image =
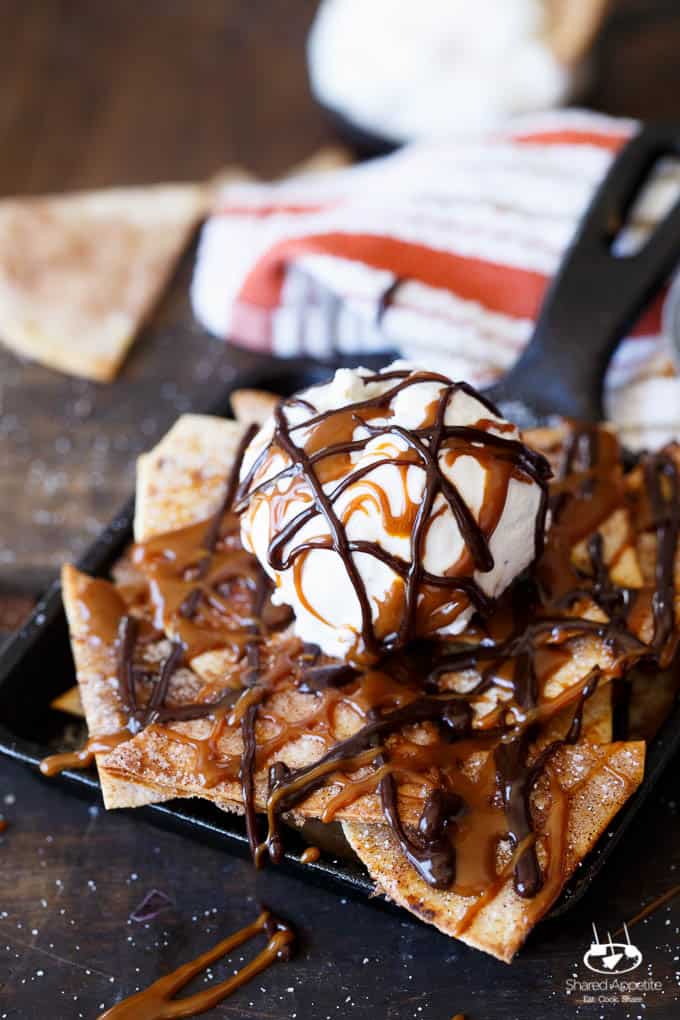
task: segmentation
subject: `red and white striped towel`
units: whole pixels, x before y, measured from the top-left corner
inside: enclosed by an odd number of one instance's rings
[[[383,159],[334,172],[294,178],[274,184],[240,183],[226,186],[202,234],[191,293],[196,316],[211,332],[249,348],[282,356],[352,354],[360,364],[361,355],[396,349],[406,358],[483,386],[509,368],[527,341],[545,289],[594,190],[616,151],[635,130],[636,123],[573,110],[522,119],[505,132],[412,146]],[[653,445],[680,434],[680,383],[662,327],[662,294],[617,349],[606,382],[606,410],[629,446]],[[635,209],[621,246],[632,245],[666,209],[680,186],[680,172],[669,166],[660,172]]]

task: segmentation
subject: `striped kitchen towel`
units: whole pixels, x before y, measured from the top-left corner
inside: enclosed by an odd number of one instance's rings
[[[561,111],[515,121],[507,131],[409,146],[388,157],[340,170],[265,184],[246,182],[226,185],[202,233],[192,290],[194,312],[208,331],[242,346],[282,356],[352,354],[359,363],[364,354],[396,350],[403,357],[481,386],[494,380],[512,364],[527,341],[545,289],[596,186],[605,174],[614,153],[636,129],[636,123],[578,111]],[[606,410],[629,446],[655,445],[680,434],[680,382],[662,326],[662,293],[618,348],[606,379]],[[634,249],[680,191],[680,169],[668,162],[659,167],[617,243],[623,251]]]

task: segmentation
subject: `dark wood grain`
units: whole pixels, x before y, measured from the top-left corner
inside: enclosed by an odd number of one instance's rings
[[[190,180],[208,176],[226,162],[238,161],[262,176],[279,173],[328,140],[329,130],[309,97],[303,56],[305,35],[316,4],[307,0],[140,0],[2,0],[0,43],[0,135],[3,149],[0,194],[27,193],[173,179]]]
[[[680,1003],[677,981],[679,906],[677,900],[631,930],[631,935],[646,961],[638,973],[662,982],[664,991],[646,995],[646,1009],[575,1005],[565,989],[568,977],[589,977],[581,961],[590,942],[593,919],[601,931],[613,930],[678,879],[680,871],[680,820],[677,809],[677,780],[673,768],[586,899],[561,921],[542,924],[510,967],[454,942],[424,925],[366,902],[339,897],[269,868],[257,875],[245,861],[155,828],[128,812],[106,814],[13,763],[0,772],[0,808],[11,824],[0,840],[0,1014],[19,1020],[94,1020],[100,1010],[186,961],[254,917],[260,899],[295,923],[302,937],[302,948],[294,963],[273,968],[207,1016],[267,1020],[345,1020],[448,1020],[462,1010],[470,1020],[594,1020],[603,1016],[617,1020],[640,1015],[657,1020],[677,1020]],[[153,887],[173,897],[176,907],[147,926],[129,922],[129,915]],[[215,966],[216,980],[240,965],[241,952],[223,966]]]
[[[254,916],[259,897],[291,918],[303,932],[303,949],[294,964],[276,967],[210,1016],[313,1020],[339,1017],[446,1020],[461,1010],[472,1020],[639,1016],[640,1007],[576,1007],[564,991],[568,976],[586,976],[580,960],[590,940],[590,920],[612,930],[647,901],[680,879],[680,831],[673,769],[587,899],[564,922],[541,925],[511,969],[485,958],[408,919],[360,902],[347,901],[269,870],[257,877],[247,863],[151,827],[132,814],[105,815],[14,764],[0,764],[0,812],[11,824],[0,840],[0,1020],[95,1018],[101,1009],[187,959]],[[0,0],[0,194],[32,193],[113,184],[204,177],[226,163],[239,162],[264,175],[280,173],[330,139],[330,129],[307,93],[303,57],[304,39],[315,3],[292,0]],[[192,319],[185,293],[192,265],[189,252],[170,290],[114,384],[106,387],[66,378],[0,352],[0,594],[37,592],[53,575],[60,561],[77,556],[130,491],[134,457],[188,407],[207,407],[252,359],[206,336]],[[619,0],[596,50],[594,76],[586,98],[594,107],[619,114],[680,119],[680,12],[676,0]],[[663,980],[663,992],[648,997],[643,1016],[671,1020],[680,1014],[677,980],[680,911],[676,902],[633,931],[646,959],[642,974]],[[173,896],[175,908],[147,927],[128,922],[129,913],[154,886]]]

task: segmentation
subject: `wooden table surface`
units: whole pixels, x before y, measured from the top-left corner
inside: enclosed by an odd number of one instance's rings
[[[585,975],[580,960],[589,942],[591,921],[611,930],[679,879],[680,825],[676,807],[677,782],[672,768],[596,887],[565,921],[541,926],[511,969],[466,949],[424,926],[362,902],[346,901],[270,870],[256,877],[246,862],[159,830],[131,814],[108,814],[55,788],[16,764],[0,765],[0,812],[11,824],[0,844],[0,1018],[95,1018],[101,1009],[179,964],[253,916],[257,897],[291,917],[304,936],[296,962],[275,968],[217,1009],[210,1016],[313,1020],[339,1017],[444,1020],[463,1011],[473,1020],[617,1016],[675,1018],[680,1014],[677,986],[679,909],[673,903],[633,930],[646,961],[642,974],[664,983],[639,1006],[575,1006],[564,988],[568,977]],[[315,5],[301,0],[39,0],[0,0],[0,195],[206,176],[225,163],[239,162],[264,175],[278,174],[333,139],[332,130],[307,94],[303,57],[305,35]],[[188,253],[167,296],[114,384],[104,387],[63,377],[0,352],[0,629],[15,626],[31,599],[54,575],[61,560],[77,557],[131,489],[134,456],[156,439],[182,410],[208,406],[238,374],[256,362],[205,335],[191,318],[185,294],[192,263]],[[680,120],[680,12],[676,0],[619,0],[597,50],[590,104],[607,112]],[[129,913],[154,886],[171,895],[175,907],[147,927],[129,922]]]

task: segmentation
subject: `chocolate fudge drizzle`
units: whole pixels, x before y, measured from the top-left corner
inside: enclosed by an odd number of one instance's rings
[[[668,454],[663,452],[646,457],[643,462],[645,485],[650,504],[653,526],[657,538],[656,588],[652,602],[655,623],[653,643],[655,649],[660,652],[670,639],[675,626],[675,577],[676,559],[680,529],[680,479],[676,464]]]
[[[226,779],[240,781],[250,849],[257,864],[284,854],[279,819],[313,795],[323,797],[318,815],[324,822],[365,794],[377,793],[384,819],[410,863],[426,883],[482,898],[500,879],[493,856],[501,843],[508,845],[515,889],[524,899],[536,898],[546,879],[537,852],[532,794],[560,747],[580,740],[584,707],[604,674],[596,666],[579,686],[546,706],[541,694],[552,675],[567,661],[572,642],[594,637],[615,655],[620,669],[650,652],[628,626],[631,594],[611,582],[612,554],[607,555],[600,527],[623,502],[618,444],[611,433],[575,425],[557,478],[548,494],[549,463],[518,441],[490,431],[504,426],[488,417],[465,427],[445,425],[447,403],[460,390],[481,401],[491,416],[498,412],[470,387],[435,373],[394,371],[364,378],[392,381],[385,393],[331,412],[318,412],[305,396],[278,404],[271,441],[243,472],[244,440],[231,472],[220,509],[209,522],[147,542],[134,553],[148,580],[157,622],[179,633],[156,672],[137,663],[148,637],[130,607],[110,603],[106,641],[116,640],[119,688],[127,723],[121,733],[99,739],[114,744],[145,728],[194,719],[212,719],[210,736],[200,739],[166,727],[163,732],[196,752],[196,773],[207,786]],[[237,514],[261,493],[270,493],[283,479],[305,487],[312,500],[271,541],[268,557],[275,570],[291,568],[319,543],[294,541],[307,522],[321,516],[330,532],[326,546],[341,556],[360,605],[363,657],[349,663],[328,659],[315,647],[278,634],[291,617],[270,602],[270,580],[239,542]],[[349,485],[384,463],[425,471],[423,500],[410,518],[390,522],[410,537],[410,560],[393,556],[374,543],[350,540],[335,503]],[[510,478],[535,482],[543,492],[535,531],[536,566],[495,604],[485,596],[474,577],[494,567],[488,542],[501,515]],[[657,537],[655,648],[666,644],[674,627],[674,567],[680,529],[680,483],[672,457],[662,454],[645,461],[651,525]],[[188,703],[173,704],[171,682],[180,666],[205,650],[228,647],[235,657],[226,688]],[[435,498],[441,495],[453,514],[466,546],[453,576],[431,574],[422,567],[422,553]],[[404,590],[397,623],[374,621],[365,587],[353,561],[356,553],[368,554],[388,565]],[[474,456],[491,476],[477,520],[443,471],[439,459]],[[438,382],[442,388],[421,426],[407,431],[390,422],[390,403],[400,391],[421,382]],[[451,600],[477,609],[476,623],[457,641],[417,637],[423,613],[434,613]],[[282,678],[308,700],[309,714],[291,720],[262,705]],[[407,449],[349,473],[350,456],[375,436],[398,436]],[[326,748],[312,763],[292,769],[276,758],[281,748],[309,733]],[[565,734],[540,748],[539,726],[564,706],[574,709]],[[255,776],[268,772],[267,833],[262,842],[258,830]],[[335,738],[334,714],[340,706],[358,715],[360,726],[344,739]],[[221,758],[218,740],[240,728],[242,753]],[[273,447],[287,462],[272,478],[260,478]],[[461,765],[477,752],[485,756],[475,780],[466,775]],[[574,615],[583,600],[603,611],[605,619]],[[292,426],[286,412],[296,404],[311,413],[307,420]],[[585,543],[589,568],[574,565],[572,551],[579,541]],[[474,669],[475,677],[461,693],[450,680]],[[548,507],[553,519],[550,544],[543,543]],[[112,749],[93,740],[80,755]],[[477,711],[487,698],[493,707],[481,717]]]
[[[576,574],[570,563],[549,562],[548,588],[559,597],[552,606],[550,597],[529,594],[526,587],[516,589],[523,616],[508,637],[497,643],[488,642],[444,657],[430,671],[425,686],[432,690],[442,675],[490,662],[467,698],[480,694],[497,684],[499,667],[511,660],[513,698],[527,721],[536,707],[538,692],[535,657],[543,645],[559,645],[576,636],[592,634],[615,648],[622,658],[639,656],[643,645],[625,626],[626,593],[612,586],[603,558],[602,537],[597,531],[588,544],[594,570],[590,580]],[[520,896],[531,898],[541,889],[542,877],[533,841],[530,800],[536,781],[559,746],[579,740],[585,702],[595,691],[601,675],[597,668],[584,681],[567,734],[531,763],[529,753],[536,727],[531,724],[508,731],[498,743],[494,756],[511,842],[518,852],[514,870],[515,889]],[[620,494],[615,488],[613,494],[599,469],[610,466],[619,449],[612,437],[588,429],[576,430],[567,451],[561,477],[571,481],[558,492],[552,511],[562,522],[562,539],[569,552],[579,537],[573,530],[583,528],[583,502],[588,505],[585,533],[602,523],[614,509]],[[375,746],[377,737],[409,724],[426,721],[451,722],[450,705],[419,698],[403,709],[372,721],[352,737],[336,745],[312,766],[275,775],[270,791],[270,841],[275,838],[275,812],[271,810],[272,797],[278,811],[288,811],[326,781],[328,764],[356,764],[358,755]],[[455,874],[455,855],[451,841],[445,838],[446,827],[465,807],[459,797],[436,791],[426,801],[416,836],[409,836],[400,819],[393,774],[381,779],[379,790],[385,818],[395,834],[405,855],[425,880],[438,888],[450,885]],[[564,617],[558,610],[585,594],[609,613],[606,621]],[[458,699],[453,734],[458,739],[470,736],[470,713]],[[381,747],[372,762],[377,767],[385,765],[385,751]],[[285,535],[287,542],[300,524],[296,518]],[[301,458],[297,461],[302,471],[309,470],[309,461]],[[285,436],[282,446],[290,456],[294,453]],[[335,549],[346,555],[347,549],[339,542]],[[284,419],[282,411],[278,418],[279,433]],[[438,416],[434,429],[442,423]]]
[[[147,988],[135,994],[100,1014],[99,1020],[168,1020],[172,1018],[191,1017],[213,1008],[276,961],[286,962],[291,959],[295,945],[295,935],[291,926],[265,909],[253,923],[238,931],[195,959],[155,982]],[[260,933],[266,934],[268,941],[266,947],[231,977],[192,995],[176,999],[177,993],[203,971]]]
[[[101,587],[102,582],[93,580],[90,598],[92,611],[106,620],[105,632],[98,639],[111,640],[111,621],[118,618],[116,637],[118,691],[126,721],[119,731],[90,738],[83,749],[49,756],[41,762],[40,769],[45,776],[53,776],[66,769],[86,768],[93,764],[96,754],[106,754],[119,744],[150,725],[207,718],[226,714],[241,694],[240,689],[226,690],[218,699],[169,705],[166,701],[171,680],[191,649],[181,638],[171,642],[170,651],[157,670],[137,665],[135,661],[136,655],[148,641],[161,636],[162,630],[144,634],[137,618],[129,612],[115,591]],[[204,600],[210,600],[212,591],[205,583],[226,523],[226,532],[228,540],[239,522],[231,512],[244,451],[258,428],[252,425],[246,431],[239,444],[219,508],[209,520],[191,529],[188,543],[183,531],[178,542],[174,534],[147,544],[156,556],[182,559],[182,553],[188,552],[189,566],[182,567],[184,586],[189,588],[179,602],[175,614],[184,621],[193,621]],[[218,585],[245,577],[250,594],[247,609],[249,617],[238,636],[246,654],[255,654],[266,624],[283,625],[289,617],[285,613],[272,621],[264,608],[270,588],[267,578],[240,546],[227,552],[222,576],[215,578]],[[152,692],[140,698],[140,689],[147,691],[150,684]],[[219,622],[227,628],[227,622],[220,617]],[[156,591],[159,598],[161,585],[157,584]],[[215,643],[221,644],[223,633]],[[174,541],[178,549],[170,549]]]
[[[356,596],[361,616],[361,638],[367,661],[374,661],[386,651],[406,646],[415,639],[418,599],[427,591],[427,609],[440,609],[455,591],[485,614],[493,605],[475,580],[474,572],[490,572],[495,564],[488,544],[503,511],[511,476],[538,484],[543,495],[536,520],[535,555],[539,555],[543,545],[550,470],[547,460],[521,443],[488,430],[505,424],[484,418],[474,426],[450,426],[445,423],[446,410],[457,391],[475,397],[492,416],[498,416],[498,410],[464,382],[453,383],[439,373],[395,371],[363,378],[365,382],[394,381],[383,393],[340,409],[314,413],[298,425],[289,425],[284,400],[275,409],[275,427],[270,444],[256,457],[238,488],[236,508],[242,509],[262,492],[274,501],[276,488],[282,480],[302,481],[313,501],[283,526],[270,543],[267,559],[274,570],[288,570],[314,548],[330,548],[340,557]],[[334,504],[354,484],[387,463],[405,469],[416,465],[424,470],[425,486],[414,520],[399,520],[396,525],[409,535],[410,545],[409,561],[389,553],[377,542],[351,540]],[[381,638],[376,631],[369,598],[354,558],[356,553],[372,556],[387,565],[403,585],[403,608],[397,628]],[[454,518],[466,547],[460,564],[447,575],[432,575],[423,566],[423,552],[435,500],[441,493]],[[391,417],[390,403],[401,392],[418,384],[437,382],[442,388],[420,428],[406,429],[397,424],[371,425],[371,419]],[[487,484],[478,521],[440,465],[443,456],[451,463],[463,454],[475,458],[487,471]],[[351,464],[350,455],[363,450],[377,435],[401,438],[407,448],[402,454],[345,471]],[[330,544],[321,538],[291,545],[301,529],[317,516],[323,517],[330,533]],[[270,478],[258,482],[258,476],[274,448],[282,452],[289,464]],[[301,429],[308,435],[302,444],[295,441]],[[340,473],[342,477],[331,491],[325,491]],[[361,426],[366,435],[355,439],[356,427]]]

